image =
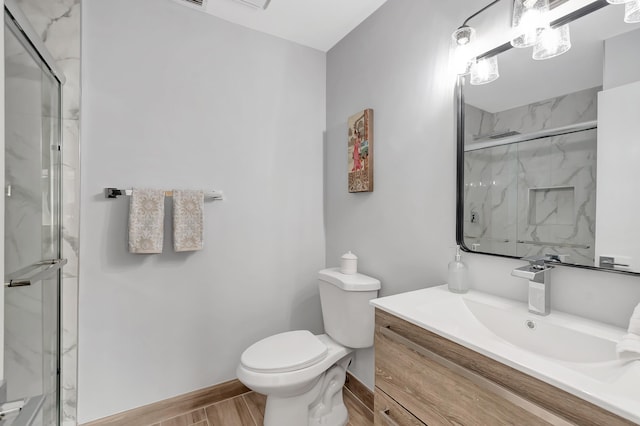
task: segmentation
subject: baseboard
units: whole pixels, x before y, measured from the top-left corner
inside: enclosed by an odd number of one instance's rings
[[[357,398],[369,409],[373,412],[374,406],[374,395],[372,391],[355,377],[351,373],[347,372],[347,377],[345,383],[345,387]]]
[[[147,405],[83,424],[82,426],[146,426],[204,407],[214,404],[221,401],[241,395],[251,391],[236,379],[230,381]]]

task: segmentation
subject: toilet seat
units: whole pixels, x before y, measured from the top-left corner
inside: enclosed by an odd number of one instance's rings
[[[241,357],[241,363],[246,369],[260,373],[279,373],[290,372],[306,368],[317,363],[326,357],[328,352],[327,345],[316,336],[306,330],[298,330],[278,334],[268,337],[257,342],[244,351]]]

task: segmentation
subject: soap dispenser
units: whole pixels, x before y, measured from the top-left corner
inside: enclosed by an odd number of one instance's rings
[[[467,267],[461,260],[460,246],[456,245],[456,251],[455,260],[451,261],[448,266],[448,287],[451,292],[458,293],[466,293],[469,288],[467,276]]]

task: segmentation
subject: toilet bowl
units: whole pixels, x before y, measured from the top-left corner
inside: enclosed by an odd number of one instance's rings
[[[333,411],[338,412],[340,404],[344,407],[340,390],[345,381],[346,369],[351,360],[351,350],[335,342],[326,334],[315,336],[307,331],[294,331],[277,335],[264,339],[250,347],[254,356],[264,350],[266,360],[273,357],[268,351],[274,349],[269,339],[277,340],[279,344],[287,338],[291,346],[285,346],[281,353],[291,355],[287,349],[294,347],[303,348],[311,342],[324,346],[324,353],[311,363],[303,363],[305,359],[304,355],[297,359],[289,356],[290,366],[283,362],[276,367],[272,364],[259,362],[257,358],[247,357],[245,352],[237,369],[238,379],[248,387],[256,392],[267,395],[264,425],[298,426],[310,424],[339,425],[347,424],[346,407],[342,413],[344,417],[343,422],[327,423],[325,418],[324,423],[319,423],[322,415]],[[316,423],[310,422],[309,417],[315,415]]]
[[[263,426],[345,426],[348,420],[348,414],[342,398],[342,389],[354,349],[373,346],[374,312],[368,301],[378,296],[379,280],[360,274],[344,275],[335,268],[319,271],[319,285],[324,324],[327,334],[315,335],[305,330],[292,331],[278,334],[262,339],[243,352],[237,371],[237,378],[252,390],[267,396]]]

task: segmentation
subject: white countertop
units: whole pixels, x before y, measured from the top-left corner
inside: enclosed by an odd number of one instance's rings
[[[527,313],[527,304],[471,290],[462,295],[449,292],[446,285],[371,300],[372,305],[416,325],[566,391],[636,423],[640,423],[640,360],[623,362],[612,355],[610,361],[590,362],[573,362],[543,355],[512,343],[500,337],[480,322],[469,309],[469,303],[478,303],[490,305],[506,312],[505,319],[517,321],[521,318],[530,319],[541,325],[557,326],[574,330],[610,341],[612,347],[626,334],[626,330],[556,311],[545,317]]]

